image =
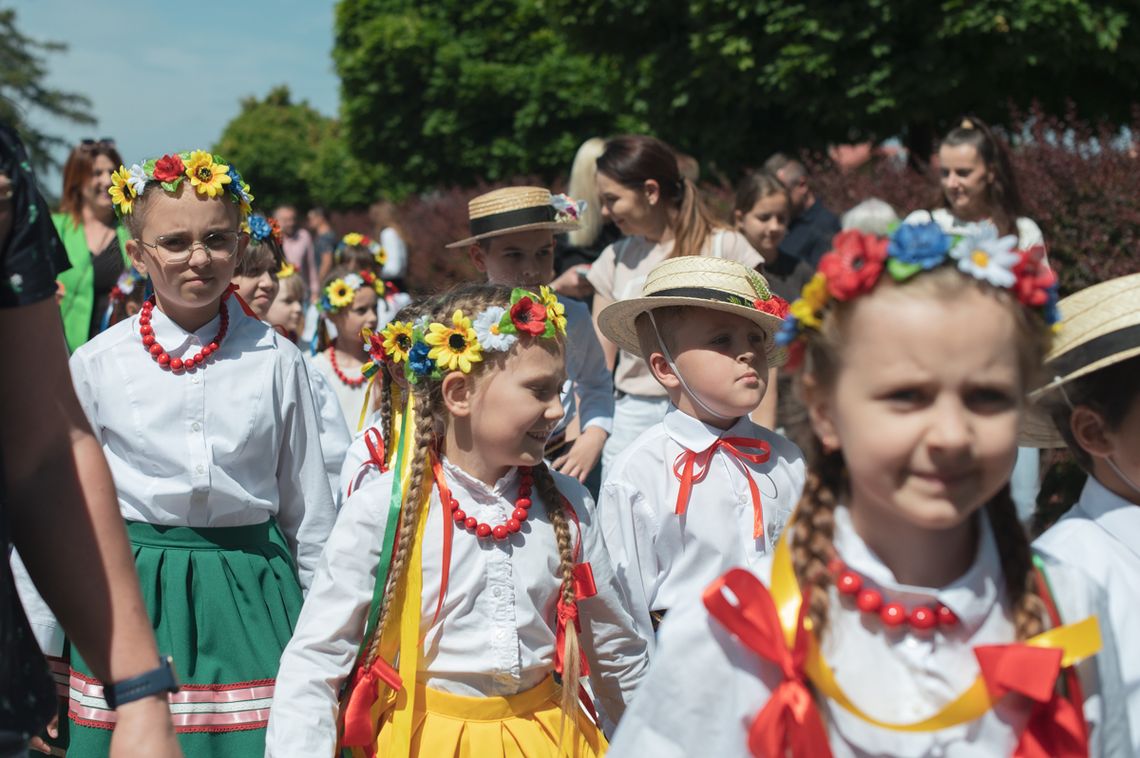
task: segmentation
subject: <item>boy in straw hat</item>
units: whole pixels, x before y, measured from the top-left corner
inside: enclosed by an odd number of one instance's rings
[[[468,247],[474,267],[486,274],[490,283],[540,291],[544,306],[564,318],[567,338],[566,365],[569,380],[562,390],[562,401],[565,414],[547,442],[547,456],[556,470],[584,481],[596,464],[612,427],[614,407],[612,378],[594,328],[590,311],[579,301],[560,297],[546,286],[554,279],[554,233],[578,229],[580,205],[565,195],[552,195],[549,190],[538,187],[507,187],[475,197],[469,203],[470,237],[447,245],[451,248]],[[567,440],[567,431],[576,414],[580,433],[574,440]]]
[[[700,592],[729,567],[752,564],[774,544],[803,489],[805,469],[801,452],[791,441],[754,423],[749,416],[764,396],[769,367],[780,364],[784,356],[772,341],[787,312],[787,303],[770,292],[763,277],[734,261],[702,256],[685,256],[665,260],[649,273],[641,297],[612,303],[599,316],[599,329],[621,348],[644,358],[656,380],[667,390],[671,405],[664,418],[618,456],[601,492],[598,513],[619,579],[625,586],[638,631],[653,648],[660,613]]]
[[[1023,428],[1023,444],[1049,448],[1067,446],[1089,477],[1076,505],[1033,544],[1037,550],[1084,571],[1104,590],[1108,612],[1101,615],[1101,624],[1109,627],[1117,640],[1132,639],[1140,625],[1140,274],[1132,274],[1089,287],[1059,302],[1064,320],[1045,367],[1049,381],[1032,395],[1037,405]],[[1140,756],[1140,646],[1133,645],[1118,647],[1124,692],[1105,694],[1105,702],[1125,703],[1132,741],[1121,752]]]

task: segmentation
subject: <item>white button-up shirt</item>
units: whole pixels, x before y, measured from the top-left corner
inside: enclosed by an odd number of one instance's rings
[[[1016,637],[1004,595],[1000,558],[987,518],[981,518],[976,559],[963,576],[939,590],[899,584],[891,572],[855,533],[848,510],[840,506],[835,513],[835,549],[843,562],[892,599],[909,606],[942,602],[960,618],[956,627],[921,636],[906,632],[888,633],[831,589],[831,610],[821,647],[837,681],[852,701],[873,717],[890,722],[912,722],[928,717],[958,697],[979,675],[974,646],[1010,643]],[[672,611],[661,628],[660,645],[643,689],[645,695],[636,699],[620,725],[609,754],[613,758],[650,755],[661,758],[701,755],[749,757],[748,728],[783,677],[778,667],[752,653],[710,616],[699,598]],[[907,733],[877,728],[816,695],[835,758],[882,756],[1009,756],[1013,752],[1030,713],[1028,701],[1011,694],[976,721],[933,732]],[[1091,755],[1131,755],[1121,748],[1119,726],[1105,714],[1094,659],[1079,667],[1086,698],[1085,715],[1091,725]],[[1047,574],[1064,622],[1074,622],[1095,614],[1103,600],[1083,577],[1050,564]],[[754,573],[767,584],[770,577],[771,557],[766,557]],[[1104,648],[1111,653],[1116,647],[1111,634],[1105,634]]]
[[[428,687],[465,696],[508,696],[535,687],[551,673],[555,653],[556,604],[561,585],[556,539],[537,490],[523,531],[506,541],[482,540],[456,527],[434,491],[427,517],[422,557],[421,630],[424,636],[420,682]],[[391,472],[366,482],[348,499],[339,515],[293,637],[283,654],[267,738],[267,756],[330,756],[335,745],[338,694],[353,665],[371,602],[393,477]],[[592,503],[579,482],[555,472],[556,483],[579,517],[582,547],[579,560],[591,563],[598,594],[580,602],[581,642],[591,668],[590,681],[601,710],[615,722],[647,669],[646,646],[634,632],[598,529],[592,523]],[[452,493],[468,514],[493,525],[505,521],[513,510],[520,480],[514,468],[491,488],[445,460],[443,465]],[[442,529],[455,529],[447,594],[438,620],[434,620],[442,569]]]
[[[802,492],[806,472],[801,452],[791,441],[742,417],[727,432],[706,424],[672,406],[662,420],[619,456],[600,493],[598,515],[620,581],[627,594],[639,633],[653,649],[655,637],[649,612],[670,609],[699,596],[705,587],[727,569],[737,565],[752,567],[774,545]],[[675,514],[681,483],[674,471],[675,460],[685,451],[704,452],[720,438],[743,437],[762,440],[771,447],[768,462],[758,464],[742,460],[721,448],[710,458],[707,475],[693,486],[685,515]],[[745,466],[760,490],[765,534],[754,539],[754,509]]]
[[[313,397],[316,405],[320,442],[330,489],[335,500],[345,456],[352,441],[352,436],[342,412],[339,400],[321,372],[310,370],[306,372],[310,380]]]
[[[139,340],[137,315],[116,325],[77,350],[70,362],[76,392],[111,467],[123,518],[161,525],[200,527],[221,527],[257,524],[275,516],[296,558],[302,585],[308,586],[335,515],[317,431],[319,427],[305,362],[297,348],[260,321],[246,316],[234,298],[229,298],[229,332],[206,366],[191,372],[177,373],[160,369]],[[217,317],[195,332],[188,333],[155,308],[151,321],[156,339],[173,358],[194,355],[216,335],[219,321]]]
[[[563,432],[577,413],[581,430],[596,426],[608,433],[612,431],[614,408],[614,391],[611,371],[607,368],[603,351],[599,342],[590,311],[586,305],[580,301],[558,295],[559,302],[564,305],[567,322],[566,349],[566,364],[568,379],[562,390],[561,396],[564,414],[551,436],[556,436]]]
[[[1034,543],[1035,549],[1066,566],[1087,573],[1107,598],[1107,613],[1101,617],[1102,630],[1110,626],[1114,637],[1122,641],[1132,639],[1133,643],[1123,645],[1117,650],[1123,690],[1115,693],[1104,692],[1105,698],[1126,703],[1132,755],[1140,755],[1140,643],[1135,635],[1140,635],[1140,505],[1128,501],[1105,488],[1095,477],[1089,476],[1077,504]]]

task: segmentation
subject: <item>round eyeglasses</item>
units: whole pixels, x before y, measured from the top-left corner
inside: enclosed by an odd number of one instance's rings
[[[195,247],[201,246],[210,259],[216,258],[226,260],[232,257],[237,248],[241,233],[234,231],[209,232],[202,240],[195,240],[187,235],[177,234],[157,236],[152,244],[138,239],[140,244],[162,253],[165,262],[173,264],[184,263],[192,257]]]

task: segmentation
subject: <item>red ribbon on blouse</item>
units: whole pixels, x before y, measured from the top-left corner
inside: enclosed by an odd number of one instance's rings
[[[686,449],[676,457],[674,464],[674,474],[681,483],[675,510],[676,515],[684,515],[687,509],[693,486],[705,478],[709,470],[711,461],[718,449],[722,449],[728,454],[736,459],[748,482],[751,495],[754,515],[753,538],[760,539],[764,534],[763,510],[759,488],[747,463],[760,464],[767,462],[770,457],[770,445],[761,439],[742,437],[718,438],[709,448],[699,453]],[[747,453],[742,449],[751,449],[759,452]]]
[[[703,602],[709,613],[746,647],[761,658],[777,665],[784,676],[750,726],[748,741],[750,752],[758,758],[782,758],[787,755],[830,758],[831,754],[827,733],[804,671],[809,645],[809,633],[803,625],[809,602],[801,602],[793,650],[788,648],[774,602],[767,587],[746,569],[732,569],[711,584],[703,593]],[[736,598],[731,601],[724,593],[725,588]]]
[[[1080,706],[1058,692],[1057,681],[1062,672],[1063,651],[1058,648],[1043,648],[1016,643],[1007,645],[979,646],[975,650],[981,674],[995,700],[1013,691],[1035,702],[1030,717],[1012,758],[1076,758],[1088,756],[1087,732],[1083,712]]]
[[[381,681],[397,692],[402,688],[402,680],[397,671],[382,657],[377,655],[372,664],[366,669],[362,666],[356,670],[344,711],[344,730],[340,744],[349,747],[361,747],[369,758],[375,758],[376,724],[372,717],[372,708],[379,697]]]

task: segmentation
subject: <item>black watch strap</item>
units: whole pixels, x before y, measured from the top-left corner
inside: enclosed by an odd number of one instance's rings
[[[105,687],[104,696],[110,708],[115,709],[121,705],[163,692],[176,693],[181,689],[171,656],[164,656],[159,659],[159,667],[140,675]]]

